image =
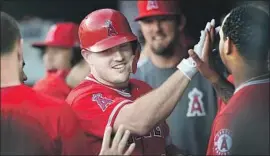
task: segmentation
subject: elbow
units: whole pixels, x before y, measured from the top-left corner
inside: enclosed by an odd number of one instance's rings
[[[130,105],[129,105],[122,108],[119,113],[114,124],[116,129],[121,125],[123,125],[125,129],[130,130],[132,134],[139,135],[137,136],[142,136],[146,135],[150,132],[154,125],[153,126],[153,122],[151,122],[151,120],[141,117],[142,116],[137,113],[139,111],[131,111],[135,109],[129,108]]]
[[[134,126],[134,133],[137,135],[142,136],[146,135],[151,131],[152,127],[149,125],[145,123],[141,123],[143,122],[140,123],[136,126]]]
[[[150,134],[148,133],[152,130],[150,128],[146,127],[142,127],[139,133],[140,136],[144,136],[148,134]]]
[[[126,129],[130,131],[131,131],[131,133],[135,135],[142,136],[147,135],[150,131],[151,130],[150,126],[149,126],[146,124],[142,122],[134,122],[128,121],[130,122],[123,122],[119,123],[114,126],[115,127],[115,131],[117,131],[118,127],[120,127],[120,125],[123,125],[124,127],[124,129]]]

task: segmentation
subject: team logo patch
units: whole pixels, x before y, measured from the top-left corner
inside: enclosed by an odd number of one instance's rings
[[[104,112],[107,108],[107,107],[113,103],[113,100],[109,99],[105,97],[103,97],[101,93],[96,93],[98,94],[93,94],[92,99],[92,101],[98,102],[97,103],[102,110]]]
[[[147,8],[148,12],[149,10],[158,9],[159,8],[157,0],[148,0],[147,4]]]
[[[118,34],[113,26],[112,21],[108,20],[106,20],[105,23],[105,27],[107,28],[108,36],[114,36]]]
[[[228,155],[230,154],[230,150],[232,146],[232,132],[228,129],[222,129],[216,133],[215,137],[214,138],[214,149],[213,149],[217,155]]]
[[[202,100],[203,94],[201,91],[196,88],[193,88],[192,91],[189,92],[188,96],[190,100],[188,106],[187,114],[186,115],[187,117],[204,116],[206,115],[204,107],[204,104]]]

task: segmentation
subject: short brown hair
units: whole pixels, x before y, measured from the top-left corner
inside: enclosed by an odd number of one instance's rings
[[[17,42],[20,38],[21,40],[21,35],[17,21],[11,16],[4,12],[1,12],[1,56],[9,53],[13,50],[16,40]]]

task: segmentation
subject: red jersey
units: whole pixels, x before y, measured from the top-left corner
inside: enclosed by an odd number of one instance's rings
[[[221,98],[218,98],[218,112],[220,112],[227,104],[223,102]],[[230,74],[227,78],[228,81],[233,84],[234,83],[233,78],[232,74],[231,76]]]
[[[269,78],[264,80],[259,80],[250,82],[238,89],[236,91],[233,96],[230,100],[226,107],[219,112],[216,117],[213,123],[211,135],[208,146],[207,155],[223,155],[254,154],[256,155],[261,154],[265,154],[269,155]]]
[[[53,153],[57,154],[61,153],[65,155],[74,154],[88,154],[85,141],[86,141],[78,122],[77,118],[71,108],[64,101],[58,100],[48,96],[35,92],[31,88],[23,85],[1,88],[1,112],[11,112],[12,114],[21,113],[25,114],[39,121],[42,126],[51,138],[53,146]]]
[[[67,101],[71,106],[77,115],[84,130],[88,135],[89,144],[93,150],[91,154],[95,155],[98,154],[101,148],[102,143],[103,135],[106,125],[109,125],[113,127],[116,118],[119,112],[124,105],[131,104],[136,99],[150,91],[151,87],[145,83],[141,81],[133,79],[130,80],[129,87],[125,90],[121,90],[109,87],[98,82],[93,76],[89,76],[79,85],[71,91],[67,99]],[[138,155],[144,154],[157,155],[165,154],[166,140],[169,133],[169,128],[165,122],[162,122],[154,128],[148,135],[144,136],[137,136],[133,135],[130,139],[130,143],[134,142],[136,143],[136,147],[133,154]]]
[[[66,83],[65,79],[69,72],[70,71],[57,70],[59,71],[48,71],[46,74],[45,78],[42,79],[36,82],[36,83],[33,87],[34,90],[38,91],[43,93],[61,100],[65,100],[71,90],[71,89]]]
[[[14,113],[11,111],[1,111],[1,155],[53,155],[52,151],[51,142],[48,135],[45,131],[44,129],[39,122],[39,121],[26,114],[22,112],[18,112]]]

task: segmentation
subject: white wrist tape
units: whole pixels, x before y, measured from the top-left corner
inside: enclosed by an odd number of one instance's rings
[[[196,63],[194,62],[192,58],[189,57],[188,59],[183,59],[177,66],[177,67],[187,78],[191,80],[192,78],[197,72],[198,71],[196,67]]]

